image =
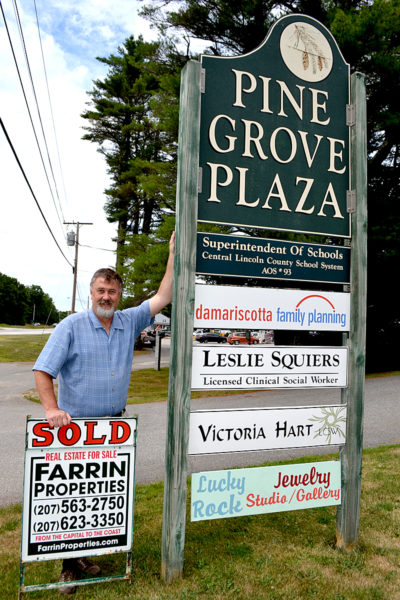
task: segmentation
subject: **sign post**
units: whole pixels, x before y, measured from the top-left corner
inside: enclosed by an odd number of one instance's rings
[[[165,460],[166,464],[162,540],[162,575],[165,580],[170,581],[182,575],[183,568],[187,487],[187,451],[189,424],[191,384],[191,360],[194,298],[194,278],[196,255],[196,232],[199,154],[200,104],[200,64],[195,61],[189,61],[183,70],[181,84],[178,167],[177,196],[177,217],[173,299],[171,319],[171,358],[169,383],[167,435]]]
[[[349,384],[347,389],[342,392],[342,400],[348,404],[347,421],[347,445],[341,450],[343,498],[337,514],[337,544],[339,548],[352,549],[357,545],[360,515],[361,480],[363,437],[363,414],[365,370],[366,308],[367,286],[367,179],[366,108],[366,95],[364,77],[361,73],[354,73],[351,79],[351,100],[355,116],[354,123],[351,127],[352,151],[352,187],[355,192],[355,209],[352,215],[351,282],[351,309],[352,317],[349,340]]]
[[[341,246],[323,245],[280,240],[218,234],[198,233],[197,258],[196,270],[199,275],[221,275],[226,276],[263,279],[279,279],[289,281],[310,281],[345,284],[349,282],[349,276],[350,248]]]
[[[231,347],[227,348],[228,344],[224,345],[193,347],[192,384],[192,390],[209,389],[237,389],[250,390],[325,387],[342,388],[347,386],[347,347],[308,347],[292,346],[267,347],[257,344]]]

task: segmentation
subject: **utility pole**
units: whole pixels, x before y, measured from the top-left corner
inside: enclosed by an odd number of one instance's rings
[[[77,284],[78,260],[79,234],[79,230],[80,226],[85,225],[94,225],[90,222],[64,222],[64,224],[69,225],[76,225],[76,232],[73,236],[67,236],[67,245],[71,246],[75,246],[75,255],[73,271],[73,290],[72,295],[71,314],[75,313],[76,290]]]

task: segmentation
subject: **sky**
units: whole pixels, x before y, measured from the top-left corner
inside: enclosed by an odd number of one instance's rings
[[[156,34],[138,14],[138,4],[132,0],[2,0],[2,5],[38,142],[36,141],[3,18],[0,15],[0,117],[40,207],[61,249],[55,243],[24,178],[4,133],[0,128],[0,272],[28,286],[39,285],[53,300],[58,310],[70,310],[73,284],[74,247],[67,246],[65,233],[76,226],[65,226],[63,222],[89,222],[94,224],[80,226],[76,311],[87,309],[89,300],[89,281],[96,268],[115,265],[115,226],[107,222],[103,206],[106,199],[104,192],[109,183],[105,161],[93,143],[82,140],[84,121],[79,115],[85,110],[93,80],[106,76],[107,67],[96,60],[97,56],[110,56],[128,36],[142,34],[145,40],[156,39]],[[19,16],[34,87],[33,91],[14,7]],[[42,127],[48,146],[43,141]],[[38,28],[35,11],[35,3],[39,24]],[[36,107],[34,93],[37,99],[39,112]],[[41,147],[42,159],[37,145]]]

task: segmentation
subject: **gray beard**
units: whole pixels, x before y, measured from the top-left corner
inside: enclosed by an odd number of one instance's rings
[[[115,311],[114,305],[108,308],[106,308],[98,304],[96,308],[96,312],[99,317],[104,318],[112,318]]]

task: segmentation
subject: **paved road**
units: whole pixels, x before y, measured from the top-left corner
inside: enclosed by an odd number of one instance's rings
[[[23,399],[22,393],[35,386],[30,363],[0,363],[0,506],[21,502],[22,495],[25,424],[27,415],[43,418],[41,406]],[[367,379],[364,417],[364,447],[400,443],[400,376]],[[136,479],[138,483],[161,481],[164,476],[164,461],[166,418],[166,402],[131,406],[131,412],[139,415]],[[257,407],[264,406],[314,405],[340,403],[340,390],[281,390],[193,400],[192,409]],[[320,454],[325,451],[319,447],[303,450],[288,450],[230,454],[196,457],[189,458],[189,472],[259,464],[272,460],[286,460],[301,454]],[[152,368],[154,364],[154,353],[150,351],[136,356],[134,362],[135,368]],[[162,354],[162,365],[168,364],[168,351],[166,342]],[[328,447],[326,453],[336,451],[336,447]]]
[[[0,335],[41,335],[44,333],[51,333],[52,329],[43,329],[42,327],[30,328],[4,327],[0,327]]]

